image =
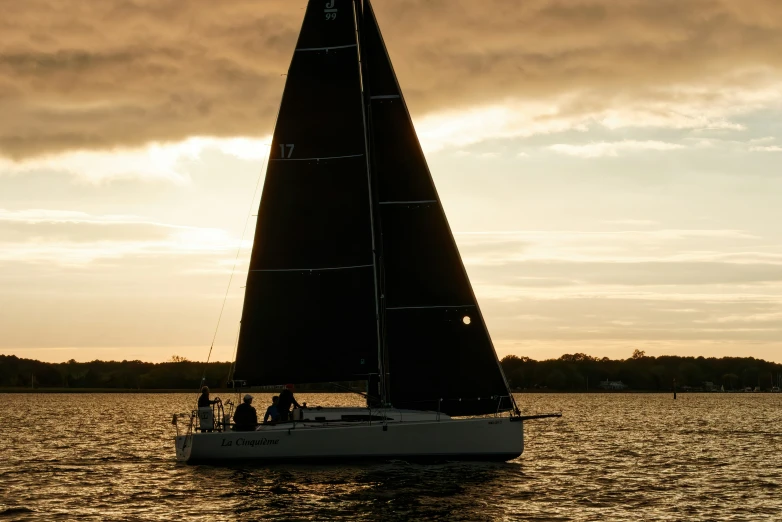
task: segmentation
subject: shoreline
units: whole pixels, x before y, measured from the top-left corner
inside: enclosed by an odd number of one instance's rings
[[[180,394],[187,393],[200,394],[200,389],[196,388],[186,389],[132,389],[110,388],[35,388],[35,389],[20,387],[0,387],[0,394],[5,393],[56,394],[69,393],[79,394],[88,393],[158,394]],[[237,391],[231,388],[226,389],[214,388],[210,388],[210,395],[224,394],[224,395],[240,393],[263,394],[270,394],[279,393],[280,390],[243,390]],[[309,390],[299,389],[294,392],[298,394],[309,393],[345,393],[354,394],[359,392],[345,390],[341,391],[325,390]]]
[[[94,393],[99,394],[113,393],[130,394],[182,394],[191,393],[196,394],[200,393],[199,389],[131,389],[109,388],[46,388],[0,387],[0,393],[17,394],[23,393],[34,394],[61,394],[65,393],[82,394]],[[539,390],[513,390],[512,394],[647,394],[672,394],[674,390]],[[685,391],[678,390],[677,395],[707,394],[712,395],[735,394],[749,395],[768,394],[774,394],[779,393],[770,391],[746,392],[741,390],[729,391],[714,391],[710,392],[704,391]],[[272,394],[280,390],[243,390],[238,392],[233,389],[217,389],[211,388],[209,392],[213,395],[222,394],[226,395],[237,393]],[[296,394],[329,393],[338,393],[355,394],[360,392],[345,390],[338,391],[330,390],[301,390],[296,390]]]

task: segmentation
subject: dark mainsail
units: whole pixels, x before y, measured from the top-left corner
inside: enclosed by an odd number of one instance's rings
[[[252,385],[367,379],[374,383],[379,370],[385,398],[395,407],[439,411],[453,415],[475,415],[513,409],[513,402],[438,196],[384,44],[369,0],[310,0],[289,72],[274,135],[259,213],[246,291],[234,378]]]
[[[366,62],[364,81],[369,95],[370,157],[377,188],[381,241],[381,291],[384,296],[384,339],[391,403],[398,408],[437,410],[454,415],[469,415],[508,410],[513,407],[499,363],[448,224],[388,55],[370,2],[365,0],[362,30],[362,56]]]
[[[271,147],[247,281],[234,378],[255,385],[362,379],[378,370],[376,302],[363,107],[353,0],[310,1],[289,71]]]

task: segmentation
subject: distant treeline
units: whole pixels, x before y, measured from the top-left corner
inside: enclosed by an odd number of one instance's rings
[[[620,381],[630,390],[655,391],[672,390],[674,378],[678,389],[685,387],[708,390],[708,382],[716,389],[735,390],[759,387],[765,391],[778,384],[782,371],[782,364],[775,363],[749,357],[728,357],[718,358],[667,356],[651,357],[636,349],[630,358],[622,360],[593,357],[582,353],[566,354],[555,360],[536,361],[529,358],[510,355],[503,358],[501,362],[510,385],[514,390],[546,388],[552,390],[598,390],[602,381]]]
[[[564,355],[558,359],[538,361],[525,357],[510,355],[503,358],[501,364],[513,390],[529,390],[542,389],[565,391],[598,390],[602,381],[620,381],[631,390],[658,391],[671,390],[674,378],[678,387],[703,388],[707,381],[726,390],[738,390],[746,387],[768,389],[775,385],[782,374],[782,365],[758,359],[733,357],[716,358],[668,356],[652,357],[637,349],[632,357],[624,360],[592,357],[581,353]],[[205,363],[189,361],[182,357],[174,356],[170,362],[154,363],[138,361],[106,361],[50,363],[10,356],[0,355],[0,387],[9,388],[149,389],[197,389],[203,375],[207,385],[217,388],[226,387],[231,364],[226,362]]]
[[[227,381],[231,363],[224,362],[206,363],[189,361],[183,357],[173,356],[171,362],[159,363],[142,362],[137,360],[76,362],[74,359],[63,363],[48,363],[29,359],[0,355],[0,387],[53,388],[151,389],[197,389],[203,375],[208,386],[224,387]]]

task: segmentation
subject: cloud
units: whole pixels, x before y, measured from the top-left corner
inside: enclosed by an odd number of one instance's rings
[[[611,220],[605,221],[605,223],[612,224],[622,225],[637,226],[648,226],[657,225],[658,223],[657,221],[649,220],[625,219],[621,219],[619,220]]]
[[[513,278],[513,279],[511,284],[522,287],[548,287],[552,288],[566,286],[570,286],[578,284],[576,280],[557,277],[536,277],[521,276]]]
[[[699,230],[652,229],[624,231],[517,231],[456,234],[459,247],[478,298],[505,303],[510,307],[521,306],[526,301],[556,301],[577,299],[657,302],[654,309],[625,318],[626,310],[618,307],[611,320],[634,321],[639,328],[646,324],[648,318],[661,313],[680,315],[685,311],[700,312],[706,302],[735,302],[743,303],[730,313],[755,313],[750,302],[782,303],[782,254],[777,245],[767,244],[767,238],[729,229]],[[533,306],[529,312],[544,313]],[[689,321],[680,317],[673,322]],[[564,311],[558,317],[568,317]]]
[[[124,215],[92,215],[83,212],[41,209],[14,211],[0,209],[0,262],[20,261],[25,262],[43,262],[60,266],[80,266],[100,260],[139,256],[227,256],[239,247],[239,241],[221,229],[178,225],[150,221],[141,217]],[[246,250],[250,242],[243,242],[242,247]]]
[[[655,286],[742,285],[764,283],[775,283],[782,286],[782,265],[663,261],[657,262],[569,262],[552,260],[550,261],[529,261],[505,264],[502,268],[494,266],[488,269],[495,283],[503,282],[508,285],[531,286],[528,281],[555,282],[563,281],[578,282],[581,286],[600,285],[620,285],[630,287]],[[489,277],[484,271],[474,270],[483,280]],[[522,279],[513,274],[525,274]]]
[[[617,142],[598,142],[582,145],[560,144],[555,144],[548,147],[550,150],[567,155],[585,158],[608,157],[617,157],[621,151],[664,151],[682,149],[683,145],[658,141],[647,141],[625,140]]]
[[[235,330],[241,311],[242,286],[249,259],[250,241],[244,241],[237,261],[238,238],[222,229],[181,225],[128,214],[105,214],[56,209],[0,210],[0,299],[4,312],[0,316],[0,329],[4,332],[0,352],[23,356],[28,350],[54,360],[69,359],[72,354],[94,353],[96,358],[106,358],[108,353],[138,353],[153,361],[161,353],[182,353],[179,347],[187,343],[197,359],[205,357],[204,345],[215,333],[217,314],[226,295],[225,327],[219,331],[215,351],[225,360],[232,356]],[[227,285],[235,262],[237,266],[230,289]],[[69,346],[68,352],[46,351]],[[134,347],[151,346],[158,348],[139,351]]]
[[[457,109],[477,108],[480,117],[499,116],[493,107],[526,106],[501,122],[501,133],[547,132],[597,123],[612,128],[628,126],[741,129],[731,116],[777,104],[782,97],[782,5],[776,0],[756,0],[749,5],[728,0],[661,0],[657,2],[598,0],[508,2],[504,0],[404,0],[376,3],[376,10],[401,82],[416,120]],[[5,5],[0,25],[0,154],[18,159],[67,151],[140,147],[149,142],[180,142],[193,135],[221,137],[260,136],[270,133],[303,13],[304,0],[227,0],[222,2],[163,0],[74,0],[65,5],[53,0],[30,0]]]
[[[697,323],[763,323],[768,322],[778,326],[782,320],[782,311],[777,312],[761,313],[750,313],[724,316],[710,317],[708,319],[698,320],[694,321]]]
[[[782,265],[782,254],[775,247],[769,251],[751,249],[748,245],[753,245],[762,238],[740,230],[720,229],[705,230],[691,229],[644,229],[610,231],[554,230],[459,232],[455,233],[465,265],[493,267],[515,262],[538,261],[596,262],[615,263],[674,262],[713,262]],[[726,242],[732,245],[734,250],[726,249]]]
[[[62,172],[93,183],[98,183],[119,179],[164,180],[179,184],[187,184],[190,180],[183,168],[185,164],[200,161],[206,151],[218,151],[240,159],[257,161],[267,157],[271,137],[260,139],[238,138],[218,138],[192,137],[177,143],[152,143],[136,148],[118,148],[107,151],[80,150],[57,153],[15,161],[0,158],[0,175],[16,175],[44,171]]]
[[[530,102],[506,101],[505,105],[483,105],[467,108],[447,110],[422,117],[416,123],[417,133],[426,152],[431,153],[447,147],[464,147],[492,139],[505,139],[531,136],[535,134],[550,134],[574,129],[586,132],[589,119],[575,117],[556,117],[557,105]]]
[[[752,151],[773,152],[782,152],[782,146],[754,146],[749,148]]]
[[[548,356],[558,357],[563,353],[583,352],[600,355],[628,357],[636,347],[658,355],[672,353],[701,354],[706,356],[735,355],[750,350],[753,355],[779,361],[779,328],[772,318],[782,310],[782,303],[754,300],[741,296],[719,300],[695,296],[687,303],[694,305],[688,309],[661,309],[659,298],[629,298],[621,296],[573,296],[550,299],[530,297],[507,301],[479,296],[482,311],[487,320],[496,346],[501,354]],[[749,318],[745,322],[705,324],[705,320],[722,317]],[[754,315],[763,320],[752,321]]]
[[[133,215],[104,214],[54,209],[29,209],[20,211],[0,210],[0,300],[3,304],[0,326],[5,335],[0,344],[0,351],[22,355],[27,349],[72,346],[70,353],[79,354],[86,347],[102,347],[103,359],[111,347],[128,347],[156,346],[170,355],[172,347],[201,345],[197,357],[205,357],[204,346],[214,335],[217,316],[224,298],[228,297],[224,319],[229,326],[220,330],[216,350],[224,349],[222,357],[230,356],[241,309],[242,286],[249,255],[249,241],[243,242],[236,273],[228,289],[229,275],[235,262],[239,240],[221,229],[180,225]],[[68,359],[72,357],[63,351],[61,358]],[[153,359],[157,356],[149,351],[146,356]]]

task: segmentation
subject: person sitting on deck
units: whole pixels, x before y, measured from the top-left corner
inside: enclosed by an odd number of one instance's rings
[[[274,396],[272,399],[272,403],[267,409],[263,420],[264,424],[270,423],[275,425],[280,419],[280,415],[278,407],[279,396]]]
[[[233,418],[235,425],[235,431],[251,431],[255,429],[258,423],[256,410],[251,405],[253,398],[250,394],[246,394],[243,399],[243,403],[237,407],[234,413]]]
[[[198,408],[207,407],[221,401],[219,398],[214,400],[210,400],[209,390],[208,386],[203,386],[201,390],[201,394],[198,400]]]
[[[297,408],[301,408],[295,399],[293,395],[294,384],[287,384],[284,390],[280,393],[277,407],[280,415],[280,422],[284,422],[291,420],[290,413],[291,404]]]

